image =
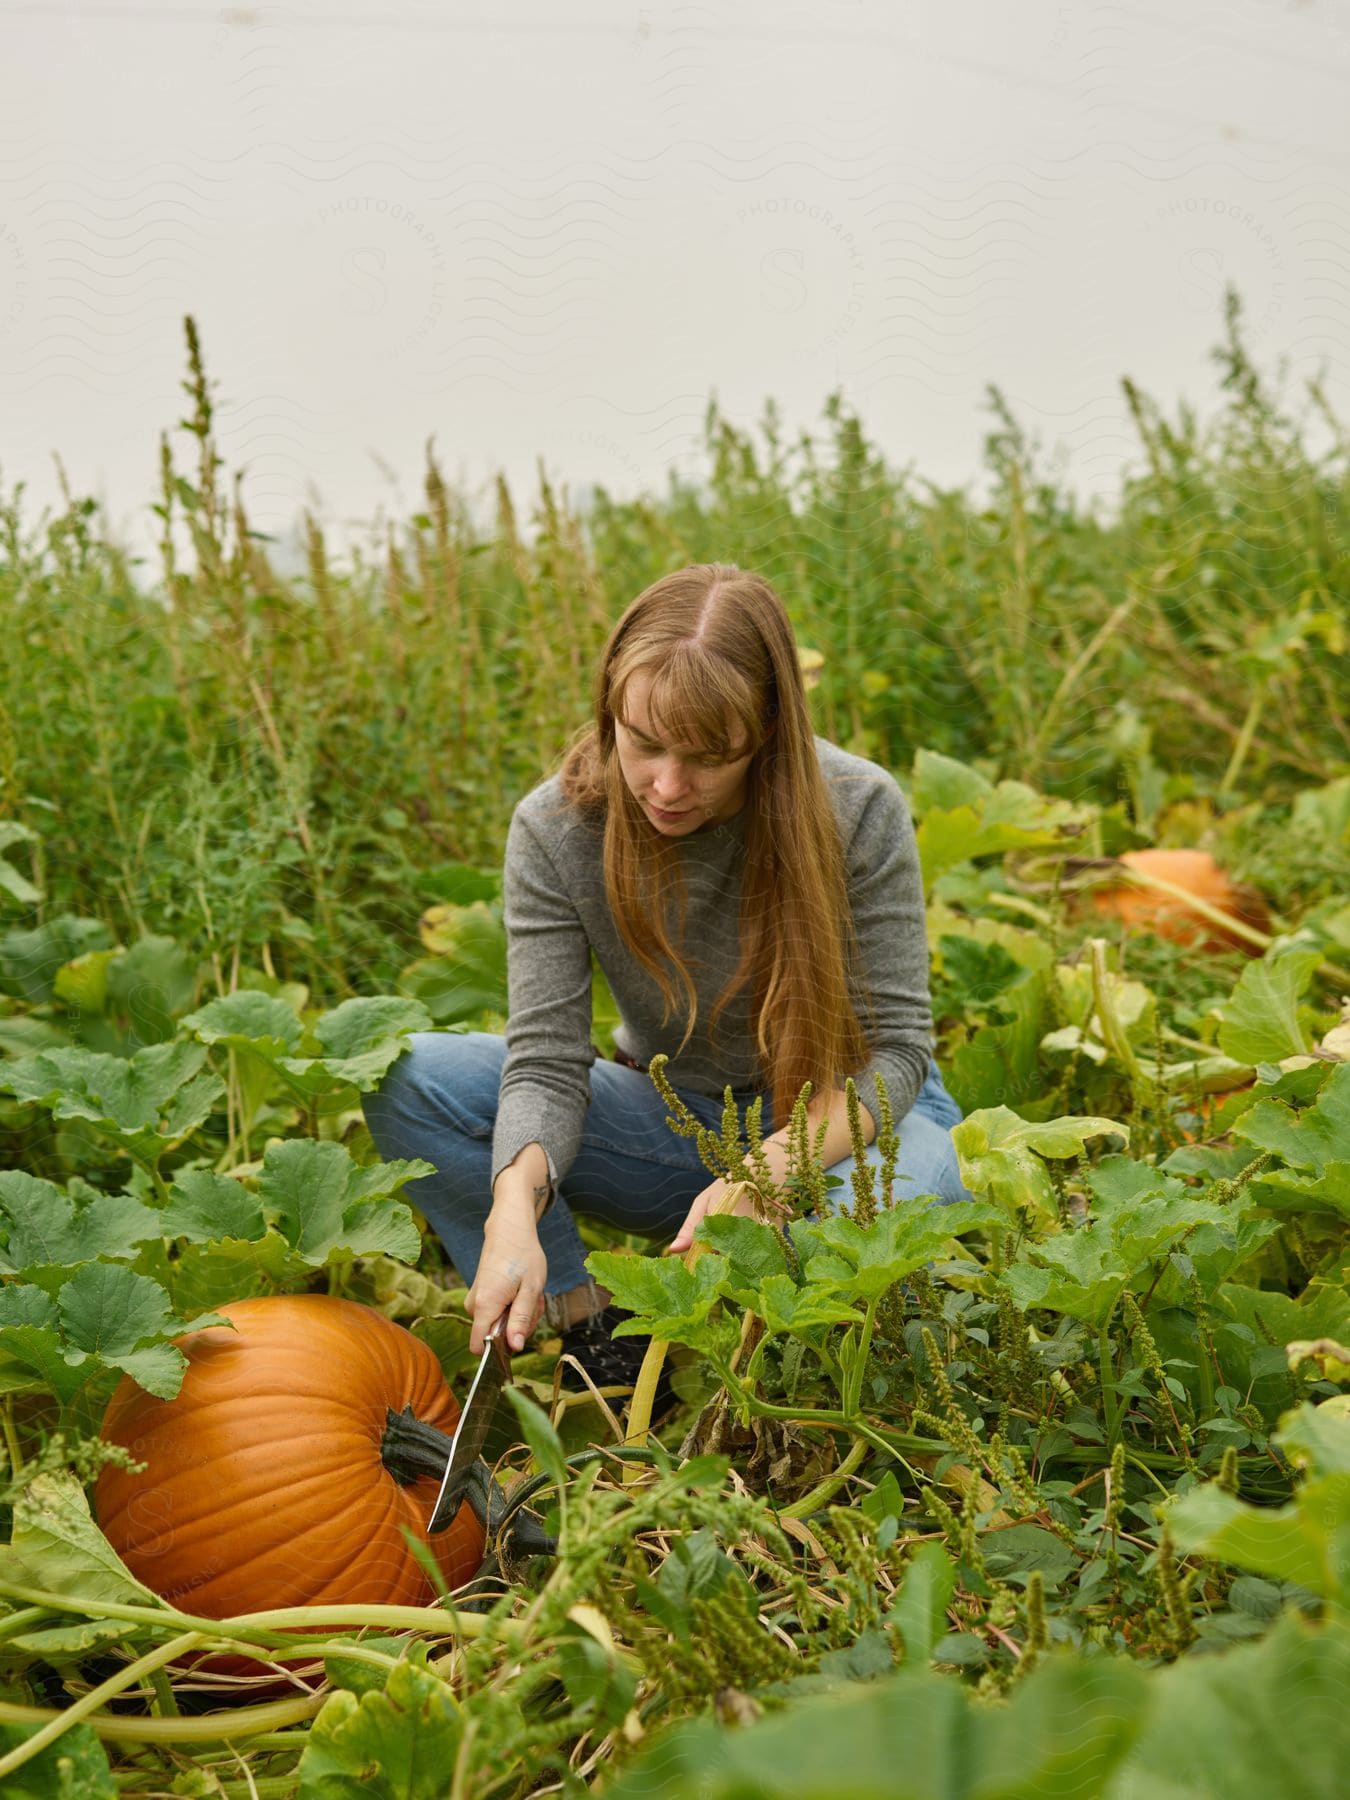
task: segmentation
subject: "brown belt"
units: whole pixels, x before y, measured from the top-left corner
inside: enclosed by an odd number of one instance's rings
[[[647,1072],[646,1066],[638,1062],[625,1053],[622,1048],[616,1045],[613,1059],[623,1065],[643,1073]]]

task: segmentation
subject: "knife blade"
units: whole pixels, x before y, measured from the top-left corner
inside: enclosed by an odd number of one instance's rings
[[[438,1494],[426,1528],[428,1536],[446,1528],[456,1515],[462,1500],[465,1476],[480,1455],[503,1387],[511,1375],[511,1354],[505,1335],[510,1308],[504,1310],[485,1335],[484,1349],[457,1424]]]

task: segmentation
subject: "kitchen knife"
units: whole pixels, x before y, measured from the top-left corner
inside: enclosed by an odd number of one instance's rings
[[[479,1458],[504,1384],[511,1378],[511,1355],[506,1337],[509,1307],[487,1331],[483,1351],[458,1422],[441,1484],[426,1531],[429,1536],[449,1526],[462,1503],[467,1472]]]

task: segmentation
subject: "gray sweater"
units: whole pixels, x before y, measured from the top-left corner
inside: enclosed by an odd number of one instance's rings
[[[503,874],[504,919],[508,943],[509,1018],[494,1134],[491,1181],[530,1141],[542,1144],[555,1187],[575,1160],[591,1095],[592,1035],[592,948],[622,1017],[615,1041],[643,1065],[661,1050],[672,1058],[666,1070],[673,1087],[719,1098],[728,1084],[739,1094],[758,1086],[747,983],[719,1019],[715,1049],[706,1030],[714,1001],[735,969],[746,810],[674,840],[689,893],[684,942],[702,966],[693,969],[699,1019],[685,1051],[674,1057],[686,1022],[679,1003],[663,1032],[661,990],[634,960],[617,931],[605,895],[602,864],[603,828],[566,808],[557,773],[522,798],[510,819]],[[896,1124],[908,1113],[928,1072],[932,1046],[929,970],[922,887],[914,828],[903,792],[889,771],[816,735],[815,744],[845,851],[845,868],[855,927],[879,1033],[872,1059],[853,1075],[862,1102],[875,1116],[875,1072],[883,1076]],[[771,1095],[765,1092],[763,1122],[767,1132]]]

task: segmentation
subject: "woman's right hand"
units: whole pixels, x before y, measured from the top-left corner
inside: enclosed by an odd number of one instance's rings
[[[486,1223],[483,1249],[474,1281],[466,1296],[465,1307],[473,1322],[469,1349],[473,1355],[481,1355],[487,1331],[509,1306],[506,1337],[511,1351],[519,1352],[542,1314],[547,1261],[537,1233],[532,1206],[508,1207],[495,1204]]]

